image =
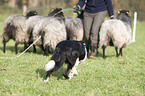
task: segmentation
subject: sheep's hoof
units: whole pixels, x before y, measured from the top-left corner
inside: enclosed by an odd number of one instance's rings
[[[107,58],[105,57],[107,56],[103,56],[103,59]]]
[[[121,56],[119,55],[119,54],[115,56],[117,57]]]

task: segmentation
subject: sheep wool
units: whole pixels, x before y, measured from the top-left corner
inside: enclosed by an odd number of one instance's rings
[[[35,41],[41,34],[42,38],[43,39],[38,40],[35,44],[35,45],[40,46],[41,46],[43,45],[44,49],[47,44],[49,47],[49,52],[52,53],[54,51],[57,44],[59,42],[63,40],[66,40],[66,32],[64,22],[62,23],[57,19],[54,17],[55,18],[51,17],[48,17],[48,18],[40,20],[34,27],[33,34],[33,41]]]
[[[103,58],[105,58],[105,50],[106,46],[111,45],[109,46],[114,46],[116,51],[116,56],[118,57],[120,54],[122,57],[122,48],[126,48],[131,42],[131,36],[132,32],[131,27],[131,21],[129,17],[129,10],[120,10],[118,16],[117,14],[117,19],[106,20],[102,25],[100,32],[100,38],[99,47],[102,48],[103,48]]]
[[[2,35],[2,40],[3,38],[2,42],[5,38],[5,41],[8,42],[10,38],[11,39],[16,40],[16,42],[23,43],[24,43],[26,28],[26,24],[23,22],[26,22],[26,18],[24,16],[18,15],[14,15],[9,17],[5,20],[4,25],[4,29]]]
[[[2,41],[4,46],[3,47],[3,51],[5,54],[5,48],[6,42],[7,42],[11,39],[15,40],[15,50],[17,55],[17,47],[18,43],[25,43],[26,32],[27,30],[26,21],[30,16],[37,15],[37,12],[35,11],[28,11],[26,16],[18,15],[14,15],[10,16],[5,20],[4,25],[2,36]]]
[[[38,16],[33,16],[28,19],[27,19],[26,23],[27,29],[27,33],[25,39],[26,37],[26,43],[28,44],[30,41],[32,44],[33,41],[32,34],[34,26],[36,25],[38,21],[42,19],[46,18],[48,17],[42,16],[36,15]]]
[[[79,18],[77,18],[67,17],[65,21],[65,25],[67,34],[67,39],[70,40],[75,40],[82,41],[83,39],[83,33],[84,35],[83,28],[83,24],[81,19]]]
[[[57,18],[60,22],[64,23],[64,18],[65,20],[63,12],[61,12],[62,8],[53,8],[49,11],[48,16],[33,16],[27,20],[26,24],[28,28],[27,29],[26,42],[26,46],[28,44],[32,44],[35,39],[34,37],[33,39],[34,35],[33,37],[33,32],[35,25],[38,26],[39,24],[38,25],[39,21],[41,22],[42,19],[47,19],[47,18],[51,19],[48,17],[53,17]],[[44,52],[44,48],[42,43],[40,46]],[[35,44],[34,46],[33,44],[34,52],[36,52]],[[41,26],[44,24],[40,23],[42,24]],[[41,35],[40,33],[39,35]],[[40,45],[40,42],[39,43]]]
[[[103,44],[105,46],[109,45],[110,39],[112,39],[112,41],[115,47],[119,48],[123,47],[127,47],[131,42],[131,33],[130,35],[131,31],[131,28],[127,27],[121,20],[113,19],[115,20],[106,20],[102,25],[102,27],[100,33],[100,43],[99,47],[102,48]]]

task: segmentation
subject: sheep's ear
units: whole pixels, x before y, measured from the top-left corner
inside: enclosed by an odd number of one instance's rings
[[[49,13],[51,13],[55,10],[54,9],[55,8],[50,9]]]
[[[126,11],[126,14],[129,16],[131,16],[131,13],[128,11],[130,10]]]
[[[34,10],[34,14],[38,14],[36,10]]]
[[[37,14],[37,12],[33,13],[36,14]]]
[[[127,11],[126,14],[129,15],[129,11]]]

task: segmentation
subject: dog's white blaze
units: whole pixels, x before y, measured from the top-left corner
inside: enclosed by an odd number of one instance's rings
[[[48,62],[49,63],[45,65],[45,71],[48,71],[54,68],[55,66],[55,62],[56,61],[52,60]]]

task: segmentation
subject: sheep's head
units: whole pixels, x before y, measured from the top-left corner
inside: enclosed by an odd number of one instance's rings
[[[129,10],[124,10],[120,9],[118,12],[118,14],[116,18],[117,19],[118,19],[130,25],[131,27],[132,23],[131,25],[130,15],[131,17]]]
[[[127,10],[119,9],[118,13],[116,18],[120,20],[123,20],[123,22],[125,18],[130,18],[130,14],[129,10]]]
[[[33,10],[35,11],[32,11],[28,10],[26,16],[28,18],[31,16],[37,15],[38,14],[37,11]]]
[[[118,14],[118,15],[123,14],[128,15],[126,16],[130,16],[130,14],[129,10],[127,10],[119,9]]]
[[[52,8],[49,12],[48,16],[58,17],[58,19],[63,19],[64,20],[65,19],[64,15],[62,11],[62,8]]]

